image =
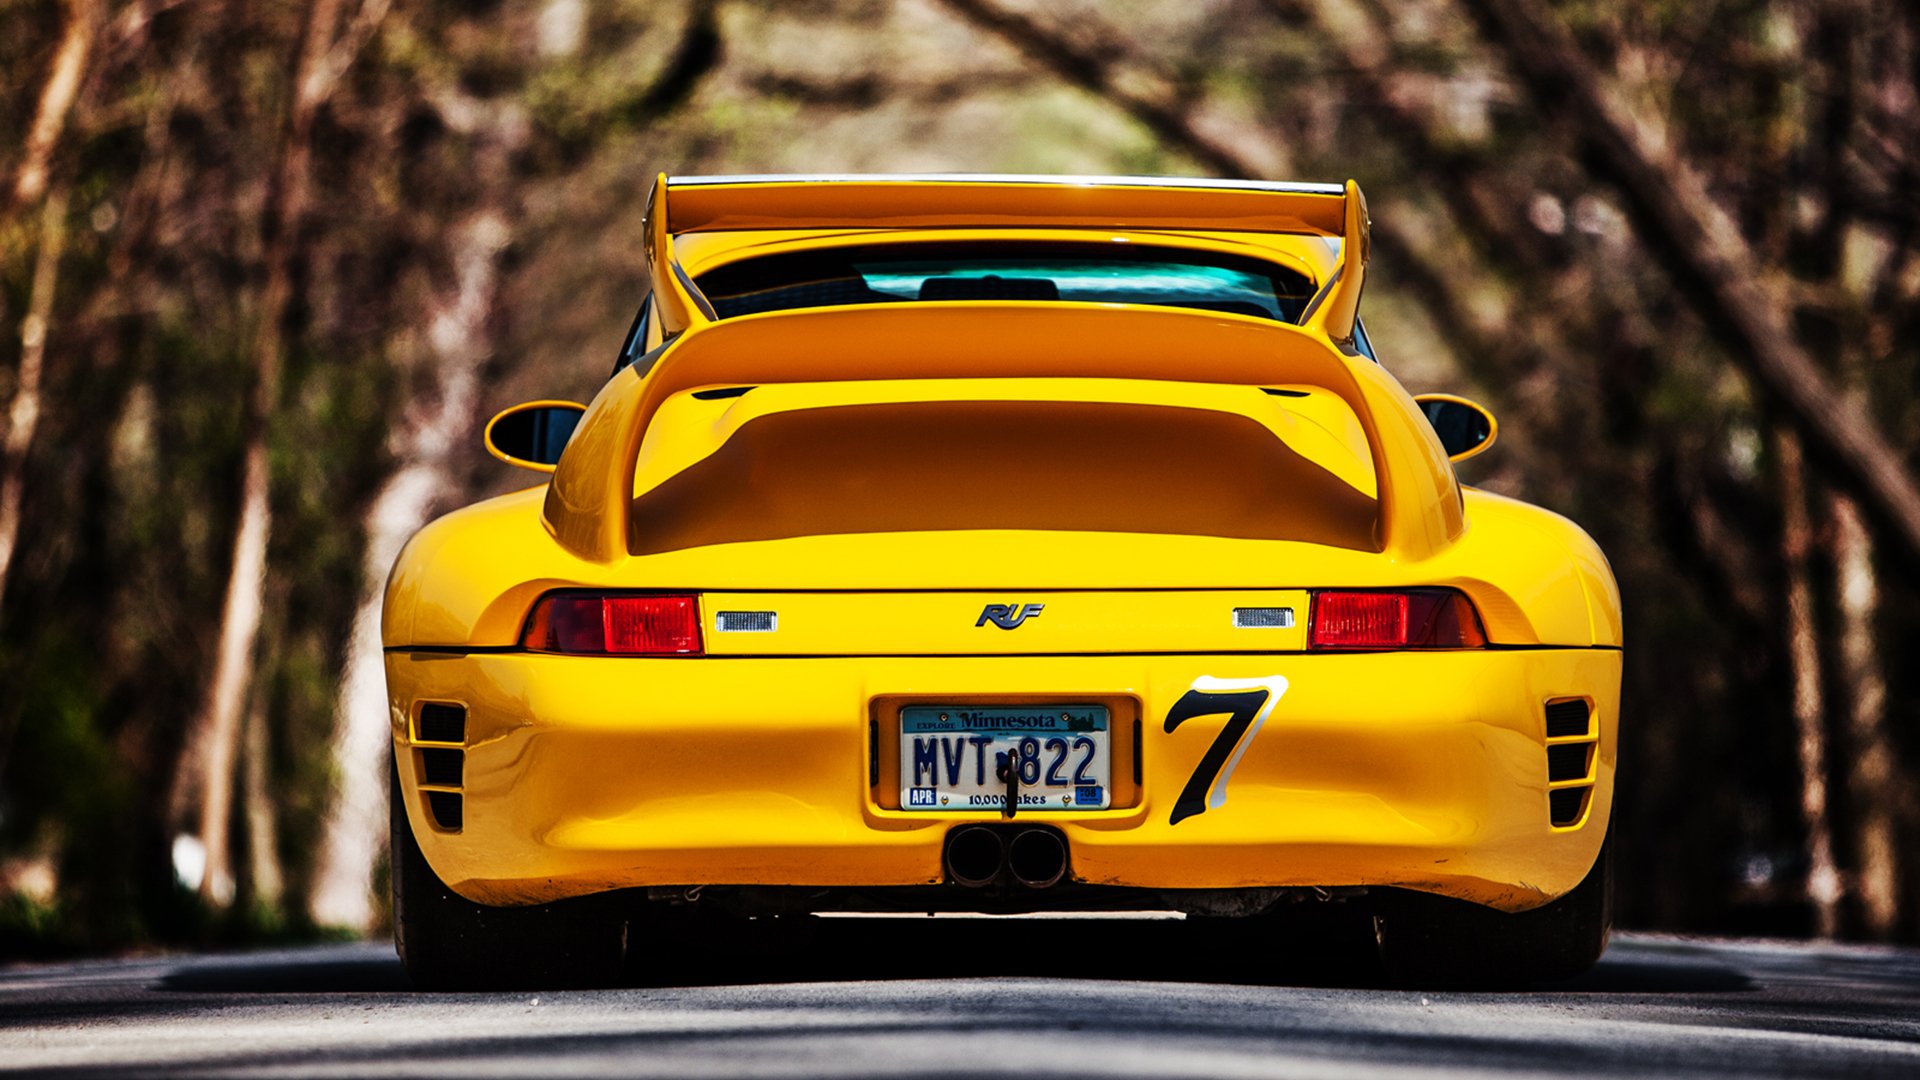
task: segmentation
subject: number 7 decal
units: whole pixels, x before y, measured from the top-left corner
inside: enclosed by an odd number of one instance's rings
[[[1262,678],[1224,679],[1201,675],[1169,711],[1164,730],[1171,734],[1185,721],[1199,717],[1226,714],[1230,717],[1201,759],[1173,807],[1169,821],[1171,825],[1224,804],[1227,783],[1246,750],[1289,685],[1287,678],[1276,675]]]

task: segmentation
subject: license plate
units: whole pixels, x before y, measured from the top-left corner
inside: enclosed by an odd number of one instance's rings
[[[901,709],[901,806],[906,809],[935,811],[1005,809],[1008,785],[1001,771],[1010,758],[1017,773],[1017,811],[1106,809],[1110,801],[1110,730],[1108,708],[1096,705],[1051,705],[1022,707],[908,706]]]

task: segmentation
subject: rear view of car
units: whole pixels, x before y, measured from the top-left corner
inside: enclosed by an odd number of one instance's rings
[[[590,406],[537,402],[496,417],[487,442],[500,457],[550,475],[542,485],[457,511],[423,529],[398,560],[388,591],[385,629],[394,732],[395,928],[411,974],[434,986],[609,980],[687,933],[738,916],[833,911],[1168,909],[1256,920],[1330,904],[1369,924],[1390,975],[1409,983],[1519,982],[1578,974],[1605,948],[1621,640],[1618,595],[1603,556],[1575,525],[1547,511],[1459,485],[1452,463],[1485,449],[1498,430],[1483,408],[1447,394],[1412,399],[1376,359],[1358,314],[1370,243],[1359,188],[1138,178],[662,178],[648,213],[649,294],[610,379]]]

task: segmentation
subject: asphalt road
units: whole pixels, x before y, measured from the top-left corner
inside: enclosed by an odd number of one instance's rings
[[[86,962],[0,969],[0,1076],[540,1076],[755,1077],[1114,1076],[1230,1077],[1510,1075],[1920,1076],[1920,951],[1622,935],[1596,971],[1577,982],[1511,994],[1382,991],[1361,968],[1247,945],[1244,940],[1181,922],[1102,919],[990,919],[827,920],[805,940],[752,941],[732,954],[657,974],[652,985],[619,990],[457,995],[413,993],[384,943],[269,952]]]

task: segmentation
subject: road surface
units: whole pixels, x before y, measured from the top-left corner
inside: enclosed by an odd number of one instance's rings
[[[1009,1077],[1424,1077],[1490,1073],[1505,1076],[1920,1076],[1920,951],[1620,935],[1602,964],[1582,981],[1519,993],[1426,993],[1375,989],[1367,972],[1299,962],[1175,920],[826,919],[803,941],[765,939],[623,990],[469,994],[415,994],[384,943],[241,954],[106,960],[0,969],[0,1076],[278,1076]]]

